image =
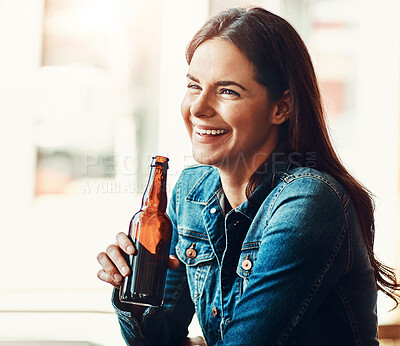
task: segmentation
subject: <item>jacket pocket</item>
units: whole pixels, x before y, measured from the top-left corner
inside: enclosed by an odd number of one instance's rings
[[[249,283],[249,279],[253,271],[254,266],[257,259],[258,250],[260,245],[259,241],[254,243],[247,243],[243,244],[236,271],[237,274],[240,278],[240,287],[239,291],[241,296]]]
[[[176,247],[176,253],[180,261],[186,265],[187,278],[192,299],[194,300],[202,294],[208,274],[210,270],[212,261],[214,258],[214,253],[208,239],[207,235],[206,235],[192,231],[179,230],[179,238]]]

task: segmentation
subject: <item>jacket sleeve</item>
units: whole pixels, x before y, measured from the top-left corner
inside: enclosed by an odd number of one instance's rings
[[[345,225],[345,217],[341,201],[336,193],[327,183],[315,178],[304,177],[293,180],[277,193],[275,201],[271,210],[264,210],[271,215],[266,225],[258,225],[264,228],[261,242],[248,284],[234,310],[231,322],[225,326],[223,340],[218,341],[215,345],[283,345],[299,325],[318,307],[341,276],[346,272],[348,263],[347,232]]]
[[[128,345],[142,346],[146,345],[150,346],[155,345],[159,346],[166,345],[179,345],[188,333],[188,326],[192,319],[194,312],[194,306],[191,300],[187,281],[185,265],[181,264],[176,270],[168,270],[166,281],[166,285],[163,305],[160,307],[148,307],[139,321],[131,314],[129,304],[121,303],[118,298],[118,289],[114,290],[112,301],[120,324],[122,334],[125,340]],[[178,240],[177,223],[177,216],[176,209],[178,204],[176,191],[178,187],[179,182],[173,192],[168,209],[168,213],[173,225],[173,234],[170,254],[176,256],[175,248]]]

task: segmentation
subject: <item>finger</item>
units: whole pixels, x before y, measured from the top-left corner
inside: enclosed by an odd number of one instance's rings
[[[106,270],[102,269],[97,272],[97,277],[101,280],[108,283],[112,284],[114,287],[119,288],[121,283],[121,279],[119,280],[115,280],[114,276],[112,276],[106,272],[104,271]],[[120,277],[122,278],[121,275]]]
[[[116,235],[116,239],[119,246],[123,251],[129,255],[133,255],[135,252],[135,248],[133,244],[129,238],[125,233],[121,232],[120,232]]]
[[[175,256],[171,255],[170,254],[169,259],[168,268],[172,270],[177,269],[179,267],[180,263],[180,261]]]
[[[205,339],[203,337],[199,336],[193,338],[191,338],[191,341],[194,345],[199,346],[207,346],[205,342]]]
[[[126,261],[122,254],[120,250],[120,247],[116,244],[112,244],[107,247],[106,251],[108,256],[110,260],[114,263],[118,270],[124,277],[128,275],[130,271]],[[105,270],[108,272],[106,268]]]
[[[199,337],[190,338],[186,337],[180,345],[181,346],[207,346],[203,337],[201,337],[197,336]]]
[[[120,282],[122,279],[121,273],[118,270],[105,252],[100,252],[97,256],[97,260],[103,268],[104,271],[112,277],[113,277],[112,281],[115,282]]]

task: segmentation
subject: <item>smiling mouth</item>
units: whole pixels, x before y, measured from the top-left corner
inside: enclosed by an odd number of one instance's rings
[[[196,125],[192,125],[194,126],[194,130],[197,134],[204,135],[211,135],[215,136],[223,134],[229,132],[223,129],[206,129],[208,130],[198,128]]]

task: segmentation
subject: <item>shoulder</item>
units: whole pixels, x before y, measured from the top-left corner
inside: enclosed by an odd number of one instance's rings
[[[328,173],[319,171],[315,169],[306,167],[298,167],[287,170],[280,178],[280,182],[278,186],[282,191],[289,192],[297,192],[298,194],[302,194],[312,192],[327,195],[332,198],[340,200],[343,200],[347,194],[345,188],[340,184],[338,180]]]
[[[292,215],[299,215],[303,214],[307,217],[316,213],[324,217],[344,219],[346,205],[348,204],[350,198],[343,186],[332,175],[307,167],[296,167],[289,170],[282,175],[279,182],[270,196],[268,206],[268,214],[270,217],[279,211],[277,210],[288,212]]]
[[[268,207],[267,217],[268,223],[274,220],[274,225],[279,224],[289,228],[302,230],[301,234],[306,233],[313,234],[317,237],[320,233],[327,237],[328,230],[335,230],[340,231],[348,223],[346,209],[349,201],[349,197],[342,185],[333,177],[326,173],[310,168],[299,167],[291,169],[282,175],[280,182],[276,187],[273,195],[265,207]],[[324,229],[324,232],[318,233],[320,229]],[[337,234],[336,231],[331,234]]]

